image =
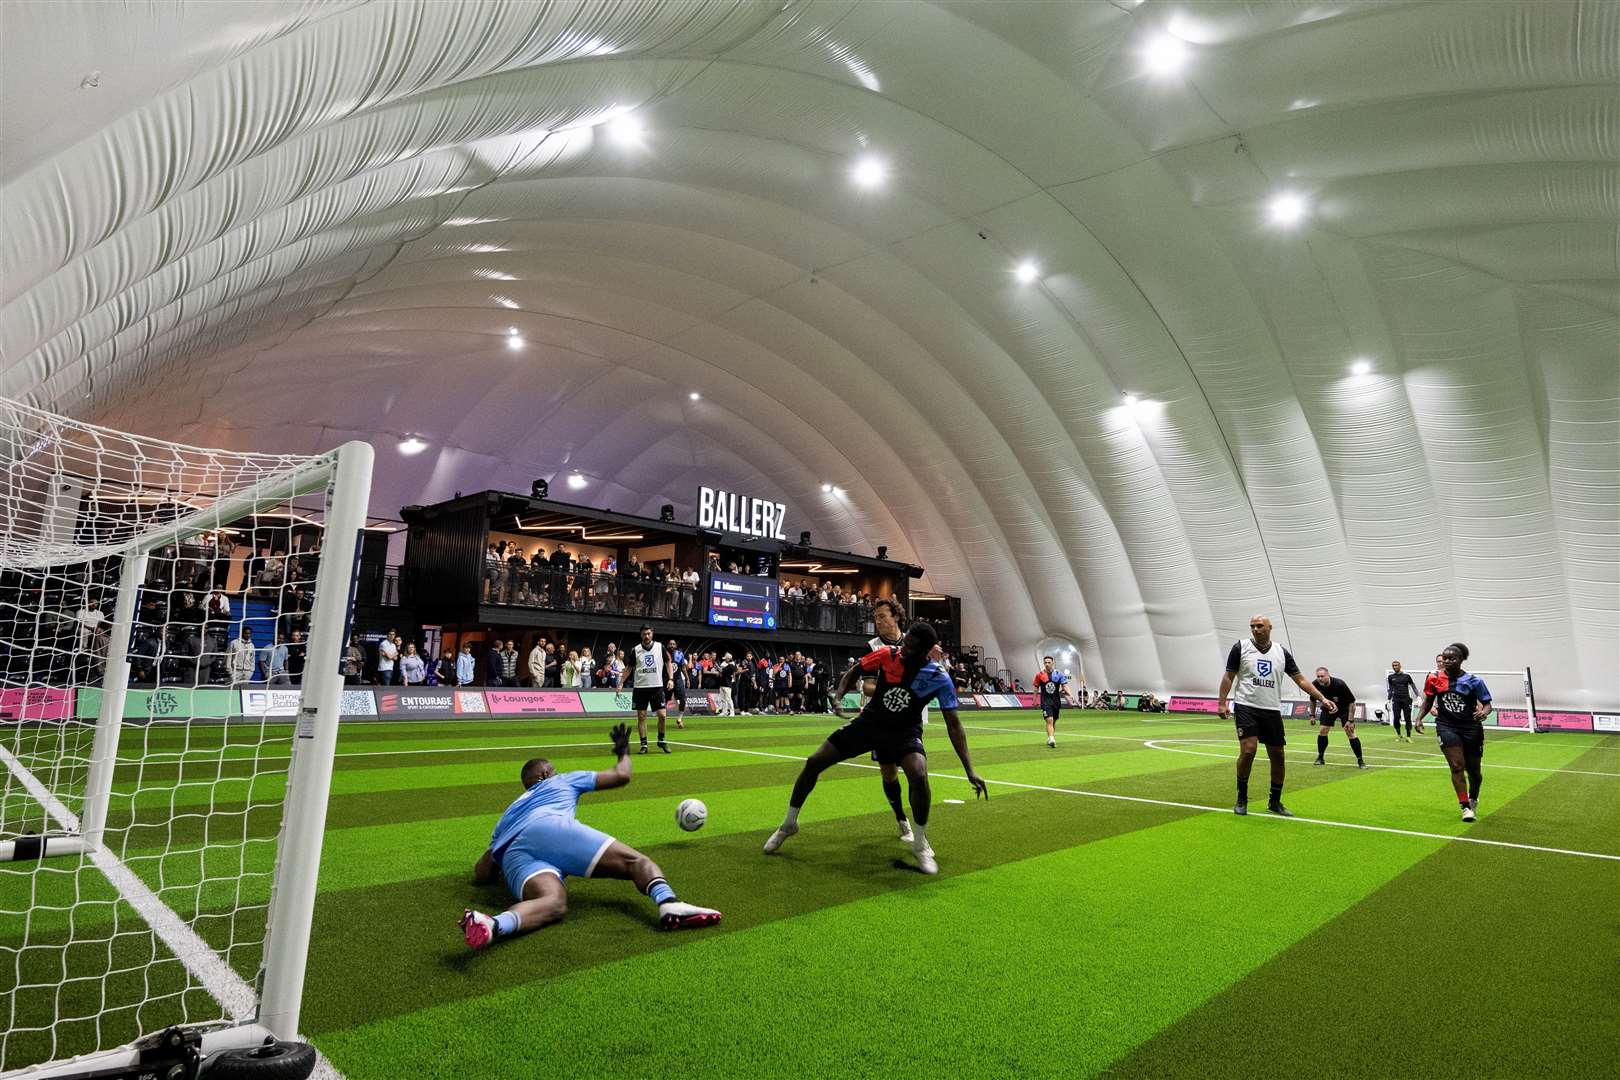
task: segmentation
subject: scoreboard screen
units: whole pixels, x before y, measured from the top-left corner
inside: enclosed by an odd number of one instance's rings
[[[779,586],[775,578],[714,573],[710,575],[707,623],[712,626],[741,629],[774,630],[778,620]]]

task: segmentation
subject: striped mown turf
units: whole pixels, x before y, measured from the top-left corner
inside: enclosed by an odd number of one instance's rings
[[[1286,800],[1303,821],[1232,817],[1231,727],[1211,719],[1066,713],[1055,751],[1027,713],[964,713],[977,768],[992,784],[990,801],[973,801],[938,721],[929,730],[940,877],[915,873],[869,763],[856,761],[825,775],[801,819],[804,831],[773,857],[760,854],[802,759],[836,723],[829,717],[701,718],[670,734],[678,752],[637,757],[630,787],[584,798],[580,818],[653,856],[684,898],[725,910],[720,928],[668,935],[654,931],[652,906],[624,882],[571,880],[565,922],[471,956],[454,928],[461,906],[504,907],[502,889],[470,885],[470,871],[528,756],[549,755],[561,770],[609,765],[603,719],[357,725],[343,729],[334,781],[302,1025],[337,1066],[353,1078],[530,1076],[545,1062],[568,1061],[597,1075],[937,1075],[943,1072],[1080,1076],[1575,1075],[1615,1064],[1615,901],[1620,883],[1620,738],[1490,733],[1480,822],[1462,824],[1433,741],[1398,745],[1380,728],[1362,729],[1372,770],[1356,771],[1339,734],[1325,766],[1314,766],[1314,728],[1294,723]],[[236,903],[264,903],[263,879],[222,885],[215,864],[142,845],[146,823],[164,806],[207,808],[242,835],[273,838],[281,789],[267,762],[220,761],[220,729],[146,733],[143,762],[120,768],[114,821],[138,871],[213,940],[229,940],[206,916]],[[29,944],[45,946],[130,920],[101,892],[102,903],[38,918]],[[687,795],[709,803],[709,825],[692,835],[675,827],[673,807]],[[118,944],[133,970],[152,944],[132,929]],[[177,819],[170,842],[205,836],[208,818]],[[15,973],[0,965],[0,1005],[20,1000]],[[230,961],[250,978],[258,957],[250,946]],[[78,984],[64,996],[77,1008],[100,985]],[[131,1005],[143,990],[121,979],[114,993]],[[176,786],[211,769],[224,781]],[[29,964],[64,955],[41,946]],[[1263,802],[1265,761],[1254,775]]]

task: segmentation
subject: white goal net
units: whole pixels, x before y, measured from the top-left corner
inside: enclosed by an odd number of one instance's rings
[[[295,1036],[341,688],[338,666],[370,481],[371,449],[355,442],[322,456],[265,455],[203,449],[111,431],[0,398],[0,1073],[31,1066],[37,1075],[123,1062],[129,1042],[177,1024],[205,1029],[208,1047]],[[297,702],[295,710],[263,708],[270,695]]]

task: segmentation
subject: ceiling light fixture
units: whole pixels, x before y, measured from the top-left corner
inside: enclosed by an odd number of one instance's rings
[[[525,343],[521,337],[515,336],[508,336],[507,343],[509,349],[516,351],[523,350]]]
[[[688,396],[690,401],[697,401],[701,399],[701,394],[696,391],[691,391]]]
[[[413,435],[400,440],[398,447],[400,453],[407,456],[413,456],[424,451],[429,445],[423,440]]]
[[[1358,358],[1352,363],[1351,368],[1352,374],[1359,376],[1370,374],[1373,368],[1371,361],[1366,358]]]
[[[1145,70],[1150,74],[1162,77],[1176,74],[1184,68],[1190,57],[1190,50],[1185,42],[1166,32],[1159,32],[1147,40],[1140,54]]]
[[[1040,269],[1037,263],[1031,260],[1025,260],[1016,267],[1014,272],[1017,280],[1023,284],[1029,284],[1034,282],[1040,277]]]
[[[1133,393],[1126,393],[1124,396],[1124,404],[1128,407],[1135,407],[1139,402],[1139,396]]]
[[[645,130],[640,120],[630,115],[621,115],[606,124],[607,133],[614,143],[623,148],[637,148],[643,144]]]
[[[834,490],[832,485],[829,483],[822,483],[821,488],[823,493],[830,493]]]
[[[887,180],[888,168],[885,162],[876,156],[868,155],[857,160],[852,167],[850,175],[853,182],[863,188],[871,189],[879,187]]]
[[[576,472],[569,475],[567,479],[567,484],[570,489],[577,490],[585,488],[589,482],[582,474]]]
[[[1308,200],[1302,195],[1296,192],[1281,192],[1273,196],[1268,206],[1268,216],[1273,224],[1285,227],[1292,227],[1303,221],[1309,210]]]

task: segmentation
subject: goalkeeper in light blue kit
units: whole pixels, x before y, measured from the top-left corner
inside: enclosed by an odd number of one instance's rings
[[[468,947],[479,949],[512,935],[531,931],[562,919],[566,910],[565,876],[629,879],[657,906],[659,929],[667,930],[715,925],[722,913],[679,901],[659,867],[644,855],[613,838],[576,820],[574,811],[581,794],[620,787],[630,782],[629,727],[620,723],[610,733],[617,762],[613,769],[599,772],[585,770],[558,774],[550,761],[540,757],[525,762],[520,775],[525,792],[508,807],[496,825],[490,845],[475,865],[474,883],[485,884],[502,875],[517,903],[494,917],[466,908],[460,923]]]

